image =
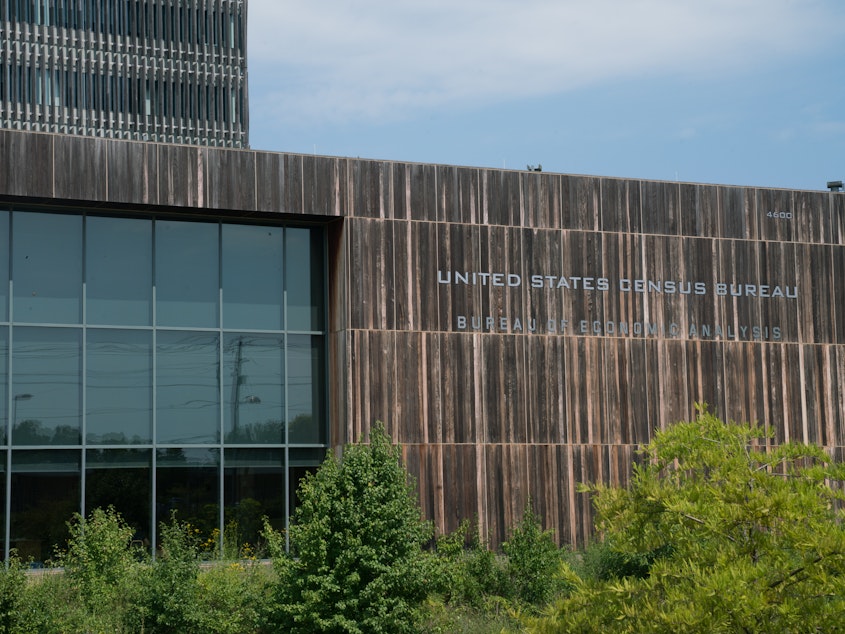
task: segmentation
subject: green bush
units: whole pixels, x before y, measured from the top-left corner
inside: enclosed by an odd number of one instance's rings
[[[499,634],[522,631],[519,622],[504,600],[493,597],[482,607],[476,607],[465,604],[446,604],[437,597],[427,599],[423,607],[423,615],[419,628],[420,634]]]
[[[270,578],[268,569],[257,561],[220,563],[202,571],[198,579],[199,587],[199,630],[205,634],[244,634],[265,631],[266,620],[271,607]]]
[[[211,634],[257,634],[270,631],[266,626],[271,607],[271,570],[253,558],[227,563],[204,564],[200,569],[201,531],[172,517],[170,523],[161,525],[161,543],[156,561],[130,547],[131,530],[114,509],[96,510],[86,519],[76,515],[68,525],[71,536],[65,550],[58,552],[55,561],[65,567],[45,569],[27,580],[24,565],[13,556],[5,569],[0,569],[0,633],[30,634],[89,633],[166,633],[201,632]]]
[[[668,545],[646,552],[628,552],[615,548],[606,541],[600,541],[592,544],[582,552],[580,565],[577,570],[583,578],[602,582],[627,578],[643,579],[647,577],[653,564],[661,558],[671,554],[671,549]]]
[[[68,526],[70,536],[66,550],[57,553],[57,561],[63,568],[68,580],[78,588],[86,612],[93,617],[113,614],[128,597],[128,583],[137,567],[137,559],[129,546],[134,531],[111,505],[106,509],[94,509],[87,519],[76,513]]]
[[[25,600],[26,581],[25,566],[16,555],[12,554],[4,567],[0,566],[0,634],[11,634],[20,632],[22,627],[21,610]]]
[[[546,603],[568,586],[561,572],[568,568],[550,530],[543,530],[540,519],[534,512],[529,502],[518,525],[511,530],[509,541],[502,544],[503,555],[498,554],[488,548],[482,541],[478,530],[471,530],[469,522],[465,522],[453,533],[439,537],[436,544],[435,573],[432,591],[438,594],[446,604],[496,612],[502,609],[517,609],[528,606],[536,607]]]
[[[556,544],[551,530],[543,530],[540,518],[535,514],[530,500],[523,513],[520,523],[512,529],[510,539],[501,546],[507,558],[506,569],[513,598],[530,605],[541,605],[550,600],[562,587],[560,573],[563,562],[560,551]]]
[[[380,633],[413,631],[418,607],[426,596],[428,567],[421,547],[429,539],[430,529],[422,520],[413,490],[401,462],[399,449],[392,445],[381,424],[376,424],[370,436],[370,445],[360,443],[346,447],[342,461],[330,455],[317,472],[304,478],[299,490],[300,503],[290,529],[290,542],[295,558],[280,554],[280,537],[268,538],[278,575],[276,620],[286,632],[353,632]]]
[[[434,569],[432,591],[440,594],[447,603],[462,604],[476,608],[481,608],[489,597],[503,595],[507,586],[507,576],[504,561],[484,543],[477,527],[472,527],[469,521],[464,521],[455,532],[438,537],[436,544],[436,555],[433,562]]]
[[[152,634],[176,634],[201,630],[200,587],[198,580],[199,570],[199,531],[187,524],[178,522],[174,514],[169,523],[162,523],[160,528],[161,534],[160,547],[155,561],[142,569],[139,578],[139,592],[130,611],[130,617],[137,630]]]
[[[21,609],[19,631],[23,634],[64,634],[74,632],[99,631],[118,632],[124,631],[119,627],[91,628],[94,620],[87,615],[78,586],[70,581],[65,575],[49,569],[28,580]]]

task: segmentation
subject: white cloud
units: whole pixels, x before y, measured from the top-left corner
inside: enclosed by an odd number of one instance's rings
[[[407,0],[249,0],[249,29],[252,108],[288,121],[300,119],[339,121],[399,118],[403,113],[562,93],[589,84],[661,74],[716,74],[751,68],[795,55],[842,36],[843,12],[837,0],[588,0]]]

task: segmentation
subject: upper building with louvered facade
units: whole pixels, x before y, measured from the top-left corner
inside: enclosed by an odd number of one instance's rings
[[[246,55],[246,0],[0,0],[0,128],[50,132],[99,137],[240,148],[248,147],[248,97]]]

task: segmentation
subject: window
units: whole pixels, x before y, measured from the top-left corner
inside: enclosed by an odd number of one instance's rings
[[[64,522],[74,513],[113,503],[136,530],[136,539],[154,549],[157,538],[153,528],[173,511],[208,533],[236,520],[242,535],[255,539],[263,515],[282,529],[290,512],[292,488],[306,470],[316,468],[325,454],[327,441],[324,235],[321,228],[141,217],[126,217],[11,210],[0,210],[0,244],[11,251],[11,266],[0,267],[0,442],[6,450],[0,455],[0,510],[9,520],[4,543],[39,562],[50,556],[56,535],[64,535]],[[44,505],[52,509],[46,524],[29,521]]]
[[[13,319],[19,322],[38,323],[80,323],[82,310],[82,218],[77,216],[38,213],[14,214],[11,248],[15,298]]]

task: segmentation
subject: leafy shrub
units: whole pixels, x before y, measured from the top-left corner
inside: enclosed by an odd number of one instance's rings
[[[127,599],[127,582],[138,563],[129,546],[134,531],[111,505],[106,509],[94,509],[87,519],[77,513],[68,525],[70,536],[66,550],[58,553],[57,560],[71,583],[77,586],[85,608],[90,615],[113,614],[118,604]]]
[[[604,582],[617,579],[630,578],[644,579],[648,576],[652,565],[659,559],[671,554],[671,549],[668,545],[646,552],[627,552],[615,548],[606,541],[592,543],[583,553],[579,573],[586,579]]]
[[[566,564],[550,530],[543,530],[540,518],[534,512],[529,502],[518,525],[512,528],[509,540],[502,545],[504,555],[498,555],[484,544],[477,529],[472,531],[468,522],[463,522],[455,532],[438,538],[436,546],[435,577],[437,583],[431,587],[446,603],[497,611],[503,607],[517,609],[515,604],[538,606],[547,602],[567,585],[561,573]]]
[[[431,532],[423,521],[407,474],[400,461],[399,449],[393,446],[380,423],[373,427],[369,445],[360,443],[346,447],[342,461],[330,455],[317,472],[303,479],[299,492],[300,501],[290,531],[290,542],[296,558],[280,554],[280,537],[267,536],[271,551],[276,553],[278,623],[286,632],[413,632],[418,606],[426,596],[427,565],[421,548]]]
[[[555,542],[552,530],[543,530],[540,518],[535,514],[529,500],[520,522],[513,530],[509,540],[502,544],[503,551],[507,555],[506,572],[511,585],[513,597],[522,602],[534,605],[540,605],[550,600],[561,587],[560,569],[563,564],[560,551]]]
[[[187,524],[178,522],[173,514],[170,522],[161,524],[161,536],[159,553],[152,564],[143,568],[140,578],[140,589],[131,616],[136,628],[151,634],[175,634],[200,630],[201,612],[199,605],[200,587],[198,580],[199,568],[199,544],[198,531]]]
[[[10,631],[26,634],[64,634],[70,632],[87,632],[93,620],[86,613],[78,585],[73,583],[63,574],[46,569],[37,576],[29,579],[26,587],[20,615],[20,629]],[[118,627],[110,627],[101,631],[118,632],[123,631]]]
[[[26,577],[23,564],[18,557],[12,554],[4,567],[0,566],[0,634],[11,634],[21,631],[22,619],[21,609],[24,602],[24,597],[26,586]]]
[[[463,521],[455,532],[437,537],[432,590],[440,594],[447,603],[459,603],[478,608],[482,607],[488,597],[502,595],[507,585],[507,577],[503,560],[482,541],[478,527],[472,527],[469,521]]]
[[[200,620],[198,630],[207,634],[244,634],[263,631],[271,605],[270,582],[268,570],[257,562],[230,562],[215,565],[201,572],[198,581],[200,591],[198,595]]]
[[[201,530],[171,518],[170,523],[161,525],[161,547],[155,561],[130,546],[132,531],[113,508],[94,510],[87,519],[76,514],[68,524],[70,538],[64,551],[57,552],[56,563],[65,566],[45,569],[28,578],[25,565],[14,555],[0,571],[0,634],[64,634],[73,632],[117,634],[195,632],[214,634],[255,634],[272,631],[266,625],[271,609],[271,570],[259,562],[246,545],[239,546],[240,561],[200,565]],[[233,529],[231,545],[237,544],[238,533]]]
[[[419,628],[420,634],[501,634],[505,632],[515,632],[522,631],[519,621],[504,602],[493,597],[482,607],[477,607],[464,604],[446,604],[438,597],[428,598],[423,607],[423,614]]]

